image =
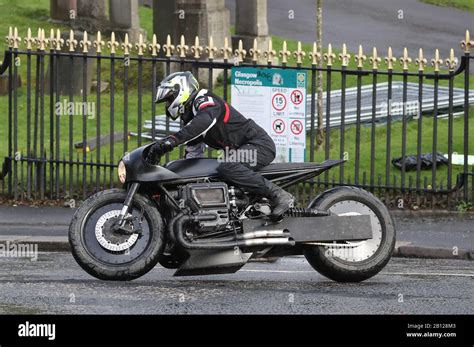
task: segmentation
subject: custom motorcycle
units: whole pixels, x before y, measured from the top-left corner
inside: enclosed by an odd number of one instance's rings
[[[359,282],[376,275],[389,261],[395,242],[395,230],[393,221],[386,207],[372,194],[359,188],[342,186],[327,190],[318,196],[306,207],[293,207],[277,220],[271,217],[271,206],[268,200],[254,196],[221,180],[217,174],[218,159],[183,159],[172,161],[162,166],[149,164],[146,159],[150,144],[136,149],[122,158],[118,166],[118,174],[124,189],[112,189],[99,192],[87,199],[74,214],[69,229],[69,240],[74,258],[83,269],[96,278],[107,280],[132,280],[144,275],[158,263],[167,268],[176,269],[174,276],[221,274],[236,272],[252,258],[279,257],[291,255],[304,255],[312,267],[324,276],[339,282]],[[328,160],[321,163],[275,163],[260,169],[261,174],[284,189],[311,179],[332,168],[343,164],[344,160]]]

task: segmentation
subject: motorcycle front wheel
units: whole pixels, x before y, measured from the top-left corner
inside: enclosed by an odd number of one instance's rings
[[[118,218],[127,194],[126,190],[118,189],[111,189],[97,193],[86,200],[75,213],[69,228],[69,241],[73,255],[78,264],[89,274],[99,279],[123,281],[135,279],[147,273],[156,265],[164,247],[164,233],[162,218],[154,203],[146,197],[135,193],[127,218],[128,227],[138,232],[129,234],[117,233],[112,227]]]
[[[372,231],[372,239],[356,242],[348,242],[305,246],[304,255],[313,268],[326,277],[339,282],[358,282],[363,281],[375,275],[385,267],[389,260],[393,251],[395,243],[395,229],[393,221],[386,207],[380,200],[370,193],[362,189],[353,187],[337,187],[323,193],[310,203],[309,207],[328,211],[339,216],[366,215],[370,216]]]

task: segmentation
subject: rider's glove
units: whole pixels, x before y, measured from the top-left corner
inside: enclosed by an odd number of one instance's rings
[[[166,153],[171,151],[176,147],[177,143],[176,139],[175,137],[171,135],[155,142],[150,148],[147,158],[147,162],[151,164],[152,164],[156,163],[159,158]]]

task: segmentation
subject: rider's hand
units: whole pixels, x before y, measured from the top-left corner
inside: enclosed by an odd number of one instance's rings
[[[156,142],[156,143],[151,146],[147,157],[147,162],[151,164],[155,164],[160,157],[166,153],[169,152],[175,148],[177,144],[176,140],[174,136],[169,136],[157,141]]]

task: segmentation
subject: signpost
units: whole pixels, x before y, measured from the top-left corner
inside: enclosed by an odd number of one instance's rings
[[[294,69],[265,69],[249,67],[236,67],[232,69],[231,88],[232,105],[246,117],[252,119],[269,133],[276,145],[277,151],[275,162],[305,162],[306,134],[306,72]]]

